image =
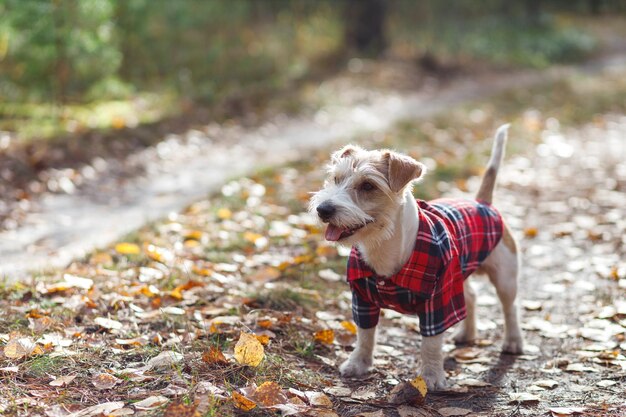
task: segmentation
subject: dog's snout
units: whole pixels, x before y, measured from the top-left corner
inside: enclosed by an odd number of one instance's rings
[[[325,221],[329,220],[336,212],[336,208],[331,202],[327,201],[326,201],[322,203],[317,207],[317,211],[320,218]]]

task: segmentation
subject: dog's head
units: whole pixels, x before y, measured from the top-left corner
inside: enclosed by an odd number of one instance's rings
[[[412,181],[421,177],[425,172],[425,166],[411,157],[387,150],[368,151],[353,145],[349,145],[332,154],[330,163],[327,168],[328,174],[323,189],[313,194],[309,208],[310,212],[317,215],[327,226],[325,236],[328,241],[337,241],[345,245],[352,245],[358,242],[388,239],[393,232],[395,215],[405,200],[405,193],[410,193]]]

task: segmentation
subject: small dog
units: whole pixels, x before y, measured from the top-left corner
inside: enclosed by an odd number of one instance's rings
[[[324,187],[312,196],[310,208],[327,225],[325,239],[353,247],[348,263],[348,279],[352,292],[352,312],[358,328],[356,348],[339,368],[343,376],[361,376],[371,367],[380,308],[389,308],[404,313],[418,315],[423,338],[421,348],[422,367],[420,373],[431,390],[443,389],[447,386],[442,354],[443,332],[457,322],[463,321],[454,338],[457,343],[469,343],[476,339],[475,294],[466,278],[475,271],[486,273],[495,287],[503,309],[505,324],[503,351],[515,354],[523,353],[523,339],[519,326],[516,302],[517,280],[520,263],[515,241],[500,215],[491,205],[498,170],[503,158],[509,125],[504,125],[497,130],[491,156],[475,200],[438,199],[430,202],[416,201],[412,194],[412,183],[425,175],[425,166],[411,157],[387,150],[367,151],[357,146],[349,145],[332,154]]]

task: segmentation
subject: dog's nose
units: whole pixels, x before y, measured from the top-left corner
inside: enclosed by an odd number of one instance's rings
[[[317,207],[317,211],[320,218],[325,221],[329,220],[336,212],[336,208],[333,204],[328,201],[326,201],[322,203]]]

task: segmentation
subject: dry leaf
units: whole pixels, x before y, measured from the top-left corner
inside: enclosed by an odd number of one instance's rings
[[[78,375],[70,375],[66,376],[58,377],[49,383],[50,386],[59,387],[66,386],[70,384],[76,377]]]
[[[163,417],[201,417],[201,412],[197,411],[198,405],[194,404],[187,405],[180,401],[176,401],[169,404],[166,408],[164,412]]]
[[[401,405],[396,409],[400,417],[434,417],[434,414],[423,408],[417,408],[405,405]]]
[[[580,414],[586,411],[584,407],[550,407],[549,410],[552,414],[552,415],[556,417],[573,415],[574,414]]]
[[[529,393],[523,392],[519,392],[521,393],[511,393],[509,394],[510,400],[510,402],[517,402],[521,403],[530,402],[536,402],[540,401],[540,397],[536,395]]]
[[[120,330],[123,328],[123,324],[121,322],[114,320],[102,317],[98,317],[94,319],[94,322],[98,325],[106,329],[111,330]]]
[[[530,227],[525,229],[524,230],[524,235],[529,238],[534,238],[536,237],[538,233],[538,229],[534,227]]]
[[[278,279],[281,275],[280,269],[273,267],[266,267],[258,271],[248,277],[250,281],[261,283],[266,283]]]
[[[341,324],[342,328],[343,327],[349,332],[354,335],[356,335],[357,331],[357,327],[356,326],[353,322],[349,321],[342,321]]]
[[[160,368],[165,368],[170,367],[175,364],[179,362],[183,359],[183,355],[177,352],[171,351],[163,351],[158,355],[150,359],[147,364],[147,369]]]
[[[398,405],[401,404],[418,405],[420,406],[424,404],[427,391],[426,383],[422,377],[418,377],[410,382],[401,382],[392,389],[388,397],[388,402]]]
[[[332,401],[324,393],[312,391],[306,391],[305,394],[310,404],[309,405],[329,408],[333,406]]]
[[[43,352],[30,338],[25,337],[12,339],[4,346],[4,354],[7,358],[12,359],[19,359],[33,355],[43,353]]]
[[[455,416],[464,416],[471,413],[473,411],[471,410],[462,408],[454,407],[444,407],[439,409],[436,411],[444,417]]]
[[[423,377],[419,376],[414,379],[410,381],[410,384],[417,389],[418,389],[423,398],[424,397],[425,397],[427,393],[427,385]]]
[[[140,247],[136,244],[132,243],[123,242],[115,245],[115,251],[121,254],[128,255],[136,255],[141,253],[141,251]]]
[[[211,346],[210,349],[202,354],[202,359],[204,363],[211,364],[227,364],[228,361],[220,349],[214,346]]]
[[[143,400],[132,404],[137,410],[150,410],[158,408],[164,405],[169,402],[169,399],[163,396],[151,396]]]
[[[260,364],[264,357],[264,348],[255,335],[242,332],[234,350],[234,356],[237,362],[243,365],[256,367]]]
[[[334,340],[334,331],[331,329],[326,329],[324,330],[318,331],[314,333],[314,340],[318,341],[325,344],[332,344]]]
[[[275,382],[268,381],[261,384],[255,391],[253,395],[253,400],[259,405],[267,407],[273,406],[279,404],[283,404],[287,402],[287,397],[282,393],[282,389],[280,385]]]
[[[84,409],[80,411],[69,414],[67,417],[88,417],[102,415],[110,415],[115,411],[124,408],[124,402],[118,401],[114,402],[108,402],[95,405]]]
[[[253,409],[258,405],[254,402],[242,395],[234,391],[231,393],[231,398],[235,407],[244,411],[249,411]]]
[[[92,383],[97,390],[107,390],[112,388],[116,385],[122,382],[122,380],[118,378],[113,375],[106,373],[100,373],[93,378]]]
[[[232,213],[230,209],[226,208],[220,208],[216,213],[218,218],[222,220],[227,220],[231,218],[232,217]]]

